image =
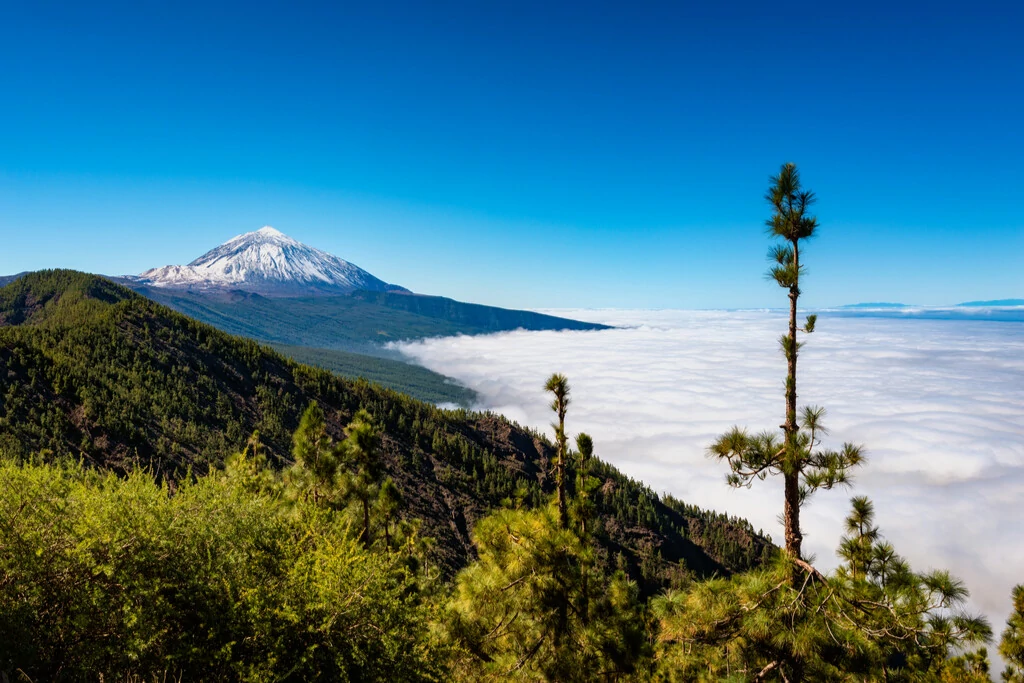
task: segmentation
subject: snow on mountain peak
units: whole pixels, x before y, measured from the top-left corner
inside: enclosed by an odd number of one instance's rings
[[[156,287],[190,289],[237,289],[278,296],[299,296],[308,294],[345,293],[356,290],[385,291],[404,290],[380,280],[357,266],[321,250],[302,244],[270,226],[265,226],[258,230],[236,236],[184,266],[172,265],[146,271],[133,280]]]

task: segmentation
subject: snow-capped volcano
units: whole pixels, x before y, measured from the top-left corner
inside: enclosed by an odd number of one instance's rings
[[[135,283],[157,287],[198,290],[221,289],[235,289],[275,296],[298,296],[314,294],[348,293],[357,290],[384,291],[408,291],[400,287],[386,283],[360,268],[342,259],[294,240],[269,225],[256,231],[236,236],[185,266],[172,265],[151,269],[131,278]]]

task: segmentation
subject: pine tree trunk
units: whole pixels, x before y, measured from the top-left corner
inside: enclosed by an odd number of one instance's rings
[[[801,555],[802,535],[800,529],[799,475],[801,470],[797,442],[798,428],[796,414],[797,391],[796,386],[797,364],[797,305],[799,294],[799,254],[797,241],[793,240],[793,263],[795,270],[794,282],[789,291],[790,306],[788,350],[787,354],[788,370],[786,385],[786,420],[784,425],[786,457],[787,465],[785,472],[785,502],[784,513],[786,550],[792,556],[798,559]]]
[[[568,527],[568,517],[564,481],[564,462],[561,448],[560,447],[557,468],[557,493],[559,517],[560,526],[564,529]]]
[[[786,550],[792,557],[799,558],[801,553],[802,536],[800,532],[799,509],[799,473],[794,472],[785,475],[785,497],[784,514]]]
[[[565,407],[563,403],[559,408],[558,458],[556,467],[557,485],[557,496],[560,527],[564,529],[568,528],[568,516],[565,485],[565,459],[567,447],[564,426]]]

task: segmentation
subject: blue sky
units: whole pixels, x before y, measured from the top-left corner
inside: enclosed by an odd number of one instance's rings
[[[6,3],[0,35],[0,274],[58,265],[117,275],[189,260],[232,236],[267,224],[417,291],[506,306],[736,307],[785,305],[784,293],[765,282],[764,189],[780,162],[794,160],[819,198],[821,233],[808,251],[807,305],[883,300],[940,305],[970,299],[1024,297],[1024,11],[1022,3],[530,3],[197,3],[148,1],[125,3]]]

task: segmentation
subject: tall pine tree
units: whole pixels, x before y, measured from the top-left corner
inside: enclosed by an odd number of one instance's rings
[[[553,394],[554,398],[551,407],[557,417],[557,422],[552,425],[555,431],[556,446],[557,450],[556,471],[557,501],[560,526],[565,529],[568,525],[568,513],[566,489],[566,466],[568,443],[568,438],[565,431],[565,416],[570,400],[569,396],[570,390],[567,378],[563,374],[555,373],[545,383],[545,390]]]
[[[737,427],[718,439],[709,449],[712,456],[728,461],[731,471],[728,480],[732,486],[749,486],[755,479],[763,479],[770,474],[782,476],[784,481],[783,514],[786,550],[795,561],[801,558],[803,537],[800,525],[800,509],[814,491],[848,483],[850,470],[863,462],[861,447],[847,443],[839,450],[821,449],[821,437],[829,433],[823,424],[824,408],[806,406],[798,415],[797,402],[797,362],[801,343],[797,341],[798,333],[810,334],[814,331],[816,316],[810,314],[801,328],[797,326],[797,316],[801,274],[805,271],[800,259],[800,245],[816,234],[818,222],[808,211],[815,200],[813,193],[803,189],[796,166],[788,162],[782,166],[778,175],[772,178],[766,198],[772,208],[772,215],[767,221],[769,236],[781,240],[768,253],[774,264],[769,271],[770,277],[781,287],[789,291],[789,332],[781,337],[780,345],[787,362],[785,389],[785,416],[781,441],[769,430],[753,436]]]

